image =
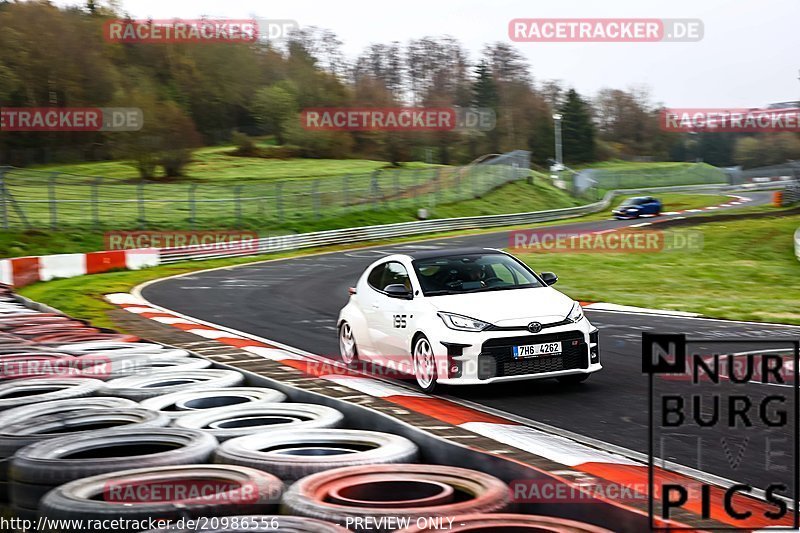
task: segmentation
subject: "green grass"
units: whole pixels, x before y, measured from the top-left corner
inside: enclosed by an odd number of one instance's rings
[[[800,225],[800,216],[704,224],[680,230],[703,232],[703,251],[672,251],[668,252],[616,254],[587,253],[525,254],[520,257],[535,269],[557,272],[560,279],[558,288],[575,299],[694,312],[717,318],[800,324],[800,282],[800,262],[795,258],[793,248],[793,233]]]
[[[321,218],[362,217],[361,211],[388,210],[406,210],[445,204],[480,196],[514,178],[510,165],[485,165],[461,168],[412,162],[394,168],[382,161],[242,158],[229,155],[232,146],[199,149],[185,179],[141,182],[131,166],[119,161],[48,167],[46,171],[31,169],[11,170],[4,177],[5,190],[9,193],[3,214],[10,228],[50,228],[70,232],[102,229],[219,229],[235,227],[254,230],[279,229],[294,231],[316,224]]]
[[[232,145],[225,145],[197,149],[193,154],[192,161],[186,168],[186,175],[194,181],[209,181],[226,180],[239,182],[250,180],[299,179],[320,178],[350,174],[362,174],[389,167],[388,163],[384,161],[353,159],[330,160],[320,159],[290,159],[286,160],[231,156],[230,152],[236,148]],[[32,170],[63,173],[81,176],[90,176],[125,180],[138,179],[138,173],[131,163],[124,161],[101,162],[46,165],[32,168]],[[433,166],[418,162],[403,164],[403,168],[424,168]]]

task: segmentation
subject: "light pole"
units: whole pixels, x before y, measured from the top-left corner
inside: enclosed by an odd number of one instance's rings
[[[561,137],[561,125],[562,115],[558,113],[554,113],[553,117],[555,124],[555,136],[556,164],[559,171],[563,168],[562,138]]]

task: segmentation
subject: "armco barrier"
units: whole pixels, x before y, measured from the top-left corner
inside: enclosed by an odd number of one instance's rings
[[[308,233],[267,237],[258,240],[258,247],[247,247],[243,250],[227,250],[204,253],[192,248],[143,249],[79,254],[63,254],[51,256],[13,258],[0,260],[0,281],[18,288],[35,282],[109,271],[113,269],[137,269],[188,260],[201,260],[240,256],[247,256],[333,245],[372,241],[457,230],[522,225],[570,218],[598,212],[607,208],[616,196],[643,193],[695,191],[702,192],[730,192],[741,187],[718,184],[645,188],[608,191],[601,201],[582,206],[533,212],[454,218],[437,219],[331,230]],[[767,190],[785,186],[785,184],[748,184],[746,190]]]

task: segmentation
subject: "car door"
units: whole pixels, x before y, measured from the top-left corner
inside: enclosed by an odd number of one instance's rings
[[[376,319],[376,349],[387,362],[400,363],[405,360],[410,351],[410,332],[414,330],[411,325],[413,318],[413,300],[397,297],[392,297],[383,293],[379,305],[378,313],[381,317]],[[393,261],[386,264],[381,283],[384,289],[390,285],[397,284],[404,285],[409,291],[413,292],[408,272],[403,264],[399,262]]]
[[[386,262],[373,267],[368,274],[366,280],[366,287],[358,292],[359,306],[365,319],[365,327],[363,331],[356,331],[356,338],[360,357],[367,359],[378,353],[376,338],[380,337],[379,323],[382,318],[380,310],[385,296],[381,293],[383,275],[386,267]]]

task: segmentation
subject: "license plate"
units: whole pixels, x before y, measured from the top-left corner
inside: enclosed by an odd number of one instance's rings
[[[543,357],[561,354],[562,350],[561,342],[552,342],[550,343],[546,343],[529,345],[513,346],[513,352],[515,359],[531,357]]]

